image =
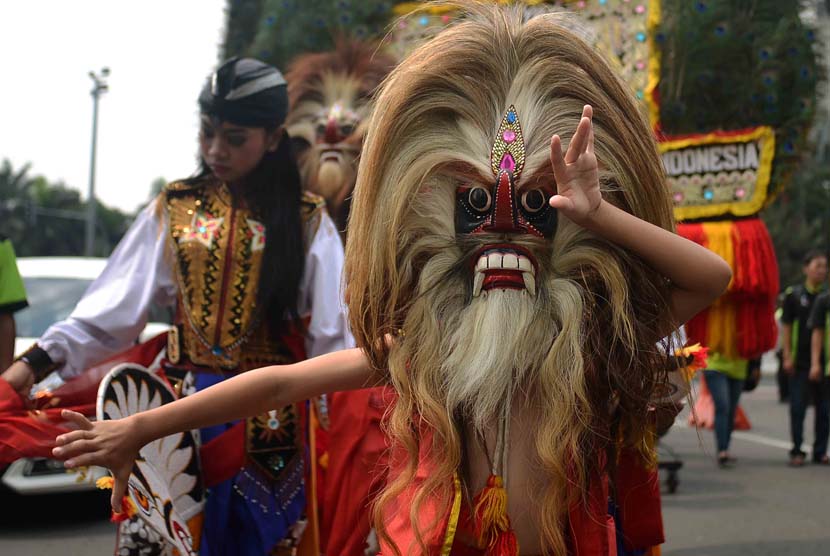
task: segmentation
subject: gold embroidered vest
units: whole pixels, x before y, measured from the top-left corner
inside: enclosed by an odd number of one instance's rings
[[[168,358],[186,360],[200,367],[242,371],[270,364],[296,361],[296,349],[269,333],[267,319],[262,319],[255,302],[265,244],[265,226],[254,218],[250,210],[234,206],[230,191],[223,183],[209,179],[195,184],[178,182],[168,185],[165,191],[165,203],[169,224],[169,238],[174,256],[174,272],[178,285],[177,326],[174,330],[173,349],[168,349]],[[320,196],[304,193],[301,206],[305,243],[309,245],[317,229],[325,202]],[[172,353],[178,347],[180,354]]]

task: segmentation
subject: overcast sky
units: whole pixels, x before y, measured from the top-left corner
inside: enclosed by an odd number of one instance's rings
[[[194,171],[198,117],[196,98],[204,80],[217,63],[224,22],[224,0],[147,0],[129,2],[97,0],[1,0],[0,11],[0,159],[8,157],[16,168],[31,162],[31,173],[80,189],[85,199],[88,186],[92,107],[90,70],[110,67],[109,91],[100,99],[96,196],[104,203],[130,212],[148,199],[151,182],[159,176],[170,180],[187,176]]]

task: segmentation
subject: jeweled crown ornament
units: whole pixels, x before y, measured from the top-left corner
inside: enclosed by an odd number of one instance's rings
[[[520,122],[514,105],[510,105],[507,111],[503,117],[494,141],[491,152],[491,169],[496,178],[501,170],[506,170],[511,173],[514,181],[518,179],[523,169],[525,161],[525,146]]]

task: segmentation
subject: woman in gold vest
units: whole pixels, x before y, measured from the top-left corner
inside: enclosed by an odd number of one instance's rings
[[[288,363],[352,346],[339,289],[344,249],[321,198],[302,192],[298,169],[283,126],[288,107],[285,79],[277,69],[253,59],[230,59],[209,78],[199,98],[201,125],[199,137],[201,169],[194,177],[169,184],[151,205],[143,210],[112,255],[107,266],[68,319],[52,326],[43,337],[2,375],[19,392],[28,392],[32,382],[55,370],[67,379],[130,346],[146,322],[151,304],[175,307],[175,319],[160,366],[170,383],[183,394],[202,389],[244,371],[269,364]],[[305,510],[305,433],[307,426],[305,404],[293,404],[257,417],[201,430],[202,478],[207,490],[200,554],[270,554],[279,546],[290,550]],[[149,549],[146,531],[135,517],[120,526],[118,554],[138,554]]]

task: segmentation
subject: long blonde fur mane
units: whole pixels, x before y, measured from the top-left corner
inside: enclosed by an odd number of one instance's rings
[[[489,177],[489,152],[501,119],[509,105],[517,107],[528,153],[523,176],[548,178],[550,136],[559,134],[567,146],[585,104],[592,104],[603,197],[632,214],[670,230],[674,226],[662,169],[650,128],[630,93],[601,58],[551,14],[523,21],[521,10],[465,3],[468,16],[413,52],[392,72],[380,91],[363,150],[352,207],[346,265],[352,331],[376,368],[386,370],[399,396],[386,425],[394,449],[409,455],[400,473],[390,481],[375,507],[380,536],[392,545],[385,530],[384,510],[412,484],[421,446],[421,424],[432,430],[432,444],[426,448],[435,470],[416,490],[410,516],[420,543],[428,543],[432,523],[421,523],[419,511],[426,499],[448,508],[448,484],[461,468],[463,455],[462,426],[490,411],[487,395],[476,398],[476,408],[457,407],[446,372],[478,357],[487,364],[499,357],[478,353],[458,353],[464,346],[452,338],[459,326],[473,322],[468,256],[481,241],[457,236],[453,225],[458,171]],[[508,328],[499,349],[511,349],[520,374],[510,376],[541,410],[534,462],[541,478],[538,523],[542,543],[551,554],[566,553],[565,521],[569,504],[587,492],[588,484],[612,462],[618,438],[635,445],[646,436],[647,401],[662,377],[655,343],[668,328],[667,284],[636,257],[561,217],[553,240],[511,238],[536,254],[540,263],[538,295],[527,308],[522,331]],[[397,335],[391,350],[379,339],[385,334]],[[493,336],[497,331],[484,328],[470,334]]]

